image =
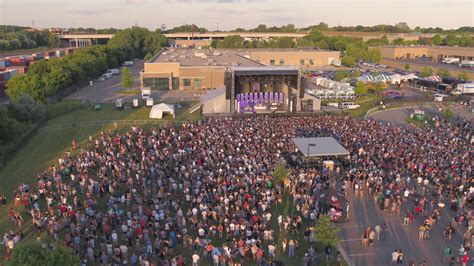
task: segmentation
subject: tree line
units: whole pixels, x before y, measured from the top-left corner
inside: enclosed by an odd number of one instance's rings
[[[346,66],[351,66],[355,65],[355,60],[362,60],[372,62],[379,62],[381,59],[380,51],[377,49],[368,49],[369,45],[363,42],[361,38],[355,38],[340,36],[324,36],[319,30],[312,30],[309,34],[295,41],[291,38],[287,37],[275,38],[267,41],[263,40],[259,40],[249,41],[238,35],[234,35],[228,36],[222,40],[213,40],[211,44],[212,48],[226,49],[245,48],[285,48],[308,47],[316,47],[320,49],[327,49],[336,51],[340,51],[344,53],[343,62]]]
[[[16,76],[10,79],[7,84],[8,88],[6,92],[13,101],[19,99],[22,94],[28,94],[35,100],[39,102],[45,102],[48,97],[55,95],[60,91],[74,84],[87,80],[91,80],[104,73],[108,68],[116,68],[122,64],[125,60],[130,60],[134,58],[142,58],[147,54],[152,54],[157,52],[167,43],[167,39],[159,33],[149,31],[148,29],[135,27],[136,28],[126,29],[119,32],[111,39],[107,45],[101,46],[93,46],[78,50],[73,53],[61,58],[47,60],[41,60],[31,65],[27,74]]]
[[[28,49],[40,47],[54,47],[58,45],[59,40],[47,30],[40,31],[34,30],[29,30],[22,27],[10,26],[0,26],[0,51],[8,51],[20,49]]]

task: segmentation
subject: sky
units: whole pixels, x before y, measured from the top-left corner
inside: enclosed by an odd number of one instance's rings
[[[474,0],[287,0],[0,0],[0,24],[32,26],[34,20],[34,26],[38,28],[61,27],[125,28],[135,25],[146,27],[153,30],[164,24],[168,28],[185,24],[194,24],[205,27],[210,30],[231,30],[239,27],[248,28],[254,28],[259,24],[264,24],[268,26],[294,24],[299,28],[324,22],[332,26],[346,26],[386,24],[395,24],[399,22],[407,22],[410,27],[441,27],[446,29],[457,28],[463,26],[474,26]]]

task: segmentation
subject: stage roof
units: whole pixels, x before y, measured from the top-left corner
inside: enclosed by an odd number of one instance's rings
[[[321,137],[317,138],[292,138],[292,140],[297,147],[300,152],[306,157],[334,156],[341,155],[348,155],[349,153],[341,144],[331,137]],[[309,155],[308,152],[308,144],[313,146],[309,146]],[[311,145],[313,144],[316,146]]]

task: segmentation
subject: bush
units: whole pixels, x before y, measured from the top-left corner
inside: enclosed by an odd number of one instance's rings
[[[273,174],[272,174],[275,181],[275,182],[279,183],[283,183],[286,178],[287,178],[288,174],[288,170],[283,165],[279,165],[274,169]]]

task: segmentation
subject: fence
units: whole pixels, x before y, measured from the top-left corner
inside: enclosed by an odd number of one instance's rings
[[[161,120],[145,119],[140,120],[104,120],[86,121],[63,124],[40,128],[42,132],[47,132],[60,130],[77,128],[86,127],[100,127],[113,126],[117,128],[120,126],[124,126],[147,125],[160,125],[170,123],[174,125],[174,126],[178,126],[189,121],[181,121]]]
[[[41,128],[43,128],[46,123],[51,119],[61,114],[64,114],[69,112],[87,107],[85,103],[78,104],[66,105],[57,109],[47,112],[46,116],[39,121],[31,129],[21,136],[19,140],[15,141],[17,142],[4,152],[4,154],[0,156],[0,169],[7,163],[9,158],[11,158],[28,143],[28,141],[38,133]]]
[[[55,103],[72,93],[88,85],[88,81],[82,81],[80,82],[72,85],[64,89],[59,91],[54,95],[46,98],[47,105],[48,104],[50,104]]]
[[[452,102],[440,102],[428,101],[430,102],[424,101],[420,101],[418,102],[391,102],[384,104],[385,106],[385,110],[393,108],[402,107],[413,107],[411,108],[420,107],[436,107],[442,105],[446,106],[450,104]],[[380,105],[372,108],[367,111],[364,117],[366,119],[372,114],[380,110],[383,110]]]

